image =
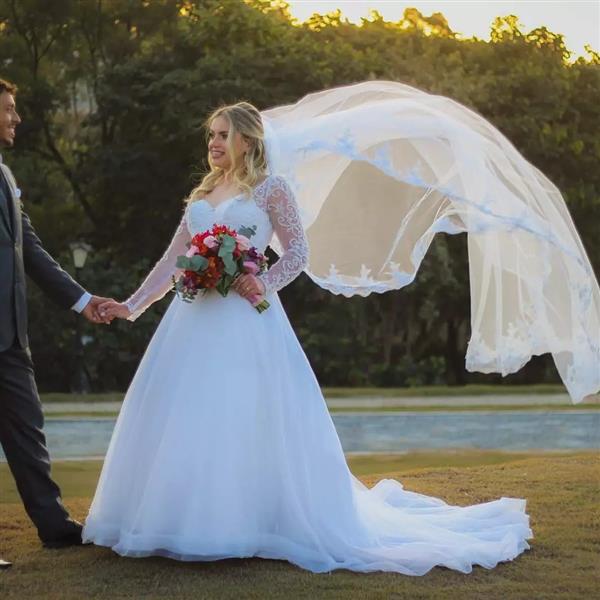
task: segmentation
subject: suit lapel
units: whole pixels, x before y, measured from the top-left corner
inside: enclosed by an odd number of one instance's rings
[[[17,191],[16,181],[9,168],[0,161],[0,169],[4,177],[8,184],[9,194],[6,200],[12,203],[13,211],[12,209],[13,223],[10,222],[10,215],[7,203],[0,203],[2,212],[9,229],[15,239],[17,238],[18,226],[21,217],[20,210],[20,203],[17,199],[18,194]]]
[[[22,206],[20,198],[18,200],[16,196],[17,195],[13,195],[13,238],[18,244],[22,244],[22,223],[21,206]]]
[[[12,235],[12,226],[10,223],[7,204],[10,200],[10,198],[6,198],[6,201],[0,199],[0,212],[5,223],[8,232]]]
[[[0,201],[0,212],[3,219],[9,232],[12,233],[12,225],[10,222],[10,218],[8,208],[8,202],[12,202],[12,198],[10,196],[10,189],[9,194],[4,198],[5,194],[2,194]]]

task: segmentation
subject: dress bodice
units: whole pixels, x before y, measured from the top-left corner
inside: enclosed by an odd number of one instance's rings
[[[249,197],[241,194],[213,206],[206,200],[198,200],[188,204],[177,229],[166,251],[139,288],[125,303],[131,312],[129,320],[134,320],[151,304],[164,296],[173,286],[173,281],[182,271],[176,268],[177,257],[186,254],[191,237],[210,229],[214,224],[225,225],[238,230],[243,226],[257,228],[250,240],[259,252],[264,252],[275,232],[283,252],[278,261],[265,273],[258,275],[264,286],[266,295],[277,291],[294,279],[308,264],[308,243],[301,221],[298,206],[292,191],[286,180],[282,176],[271,175],[255,187]]]
[[[250,197],[240,194],[224,201],[213,207],[209,202],[203,199],[195,201],[189,204],[185,213],[187,227],[191,237],[210,228],[215,224],[222,224],[237,230],[241,227],[256,227],[256,234],[250,238],[251,242],[260,252],[264,252],[272,237],[274,231],[267,208],[261,201],[259,186]]]

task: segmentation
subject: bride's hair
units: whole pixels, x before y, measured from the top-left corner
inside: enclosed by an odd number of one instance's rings
[[[207,134],[207,141],[211,123],[220,115],[229,121],[229,131],[227,139],[227,149],[232,162],[230,169],[233,181],[244,193],[249,194],[259,181],[266,174],[267,164],[264,140],[264,129],[260,113],[257,108],[247,102],[240,102],[235,104],[220,107],[211,114],[205,123],[205,127]],[[202,197],[214,189],[221,181],[225,175],[225,171],[220,167],[213,165],[209,154],[208,161],[211,170],[192,191],[185,202],[192,202]],[[235,156],[233,152],[233,142],[237,132],[250,144],[248,149],[241,159]]]

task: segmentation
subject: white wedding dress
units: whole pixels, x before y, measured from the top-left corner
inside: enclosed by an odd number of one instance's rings
[[[218,223],[234,227],[257,226],[253,244],[263,252],[275,232],[283,252],[278,262],[262,277],[271,307],[261,315],[235,291],[223,298],[214,291],[188,304],[174,297],[153,337],[125,397],[83,533],[85,541],[108,547],[125,556],[161,555],[181,560],[205,561],[234,557],[259,557],[285,560],[316,573],[342,568],[358,571],[392,571],[416,577],[439,565],[469,574],[475,564],[490,569],[530,548],[526,540],[533,537],[523,499],[506,497],[473,506],[452,506],[440,499],[405,490],[400,482],[384,479],[370,490],[349,472],[344,454],[315,376],[280,303],[277,291],[295,278],[306,266],[308,247],[294,195],[283,177],[271,175],[254,190],[253,198],[234,197],[214,207],[202,199],[189,205],[166,253],[128,303],[135,317],[170,290],[176,256],[184,253],[190,237]]]

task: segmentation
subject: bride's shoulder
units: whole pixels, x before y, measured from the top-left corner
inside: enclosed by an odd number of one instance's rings
[[[254,195],[257,204],[265,210],[277,209],[285,200],[292,196],[291,188],[286,178],[280,174],[269,174],[256,184]]]
[[[270,195],[276,193],[281,193],[281,191],[288,192],[292,190],[290,184],[285,176],[281,174],[268,174],[257,183],[255,190],[261,192],[262,195]]]

